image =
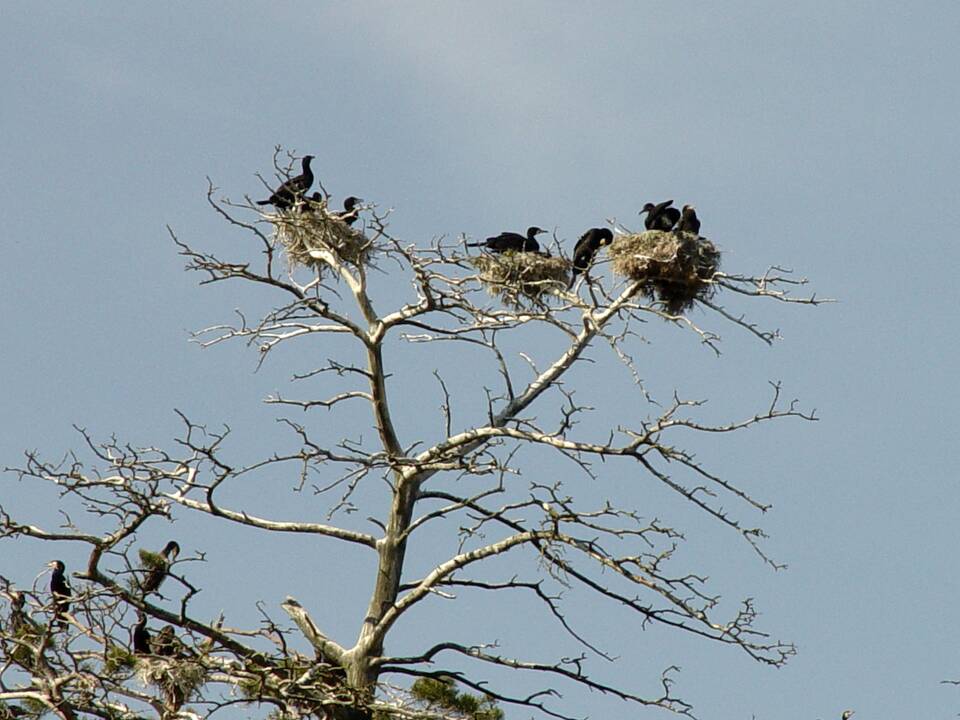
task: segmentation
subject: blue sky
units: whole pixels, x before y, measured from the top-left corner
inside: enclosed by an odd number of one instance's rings
[[[273,409],[258,403],[298,369],[295,354],[280,355],[256,374],[256,353],[239,345],[202,350],[188,342],[189,332],[272,305],[269,295],[236,284],[199,289],[166,235],[165,224],[196,246],[229,254],[245,242],[204,204],[207,175],[233,199],[260,191],[255,172],[268,173],[274,144],[317,155],[317,172],[335,197],[354,194],[394,209],[392,230],[407,241],[425,244],[438,235],[480,237],[533,224],[554,230],[568,249],[583,230],[610,217],[635,226],[643,201],[669,197],[697,204],[705,234],[719,244],[730,272],[760,272],[773,263],[793,268],[834,304],[813,309],[761,303],[730,304],[781,330],[784,339],[770,349],[712,315],[695,315],[725,337],[719,360],[679,331],[653,326],[638,357],[644,377],[661,392],[708,398],[715,418],[753,412],[775,379],[822,418],[817,424],[786,422],[741,437],[692,441],[701,458],[741,480],[775,507],[761,521],[772,537],[765,547],[790,569],[772,572],[735,538],[656,493],[630,495],[647,513],[674,517],[691,535],[686,563],[707,568],[725,597],[756,596],[765,630],[797,643],[800,653],[783,670],[764,669],[736,652],[639,630],[607,677],[627,682],[673,662],[683,668],[678,687],[703,718],[828,719],[853,706],[863,718],[953,717],[960,706],[960,691],[938,681],[960,675],[955,614],[958,484],[952,411],[958,404],[955,282],[960,100],[956,87],[960,6],[953,2],[655,3],[466,3],[79,4],[6,5],[0,12],[0,128],[3,247],[0,379],[4,411],[0,465],[16,465],[27,447],[55,456],[80,444],[71,424],[140,444],[167,445],[179,428],[173,409],[237,429],[237,452],[277,438]],[[351,634],[366,588],[328,590],[319,578],[268,567],[277,577],[253,595],[275,605],[289,592],[304,601],[319,592],[332,604],[328,626]],[[231,546],[250,537],[185,517],[143,539],[160,548],[170,532],[210,554],[201,574],[216,584],[232,570]],[[246,564],[266,568],[286,552],[349,582],[353,559],[328,546],[306,550],[286,537],[269,548],[252,547]],[[46,560],[45,549],[23,541],[0,544],[0,572],[27,585]],[[612,700],[570,692],[570,708],[599,718],[637,714]],[[34,487],[3,480],[3,504],[45,517]],[[573,604],[575,614],[601,637],[622,638],[621,618]],[[398,387],[402,421],[415,428],[418,386]],[[466,636],[505,632],[470,613],[457,617]],[[584,378],[581,393],[616,398],[602,375]],[[425,361],[398,347],[398,373]],[[550,648],[550,637],[535,637],[530,648]],[[249,606],[237,616],[256,622]]]

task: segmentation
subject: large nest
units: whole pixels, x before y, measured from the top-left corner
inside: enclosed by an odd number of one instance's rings
[[[285,248],[291,267],[302,266],[321,269],[327,264],[322,258],[325,252],[331,253],[340,260],[358,266],[368,264],[373,250],[372,242],[361,233],[339,219],[338,214],[330,211],[324,200],[312,200],[306,198],[289,209],[266,215],[267,219],[274,225],[274,239]]]
[[[154,685],[160,688],[169,697],[182,702],[192,694],[204,682],[206,671],[200,663],[188,659],[151,657],[138,658],[136,676],[145,685]]]
[[[648,297],[661,301],[669,313],[678,314],[692,307],[696,299],[708,299],[716,289],[711,281],[720,264],[720,252],[712,242],[691,232],[648,230],[642,233],[616,236],[608,251],[615,273],[643,282],[642,290]]]
[[[524,299],[540,300],[567,287],[570,279],[571,264],[569,260],[535,252],[510,251],[500,254],[481,254],[469,260],[480,272],[480,279],[491,294],[514,306],[519,306]]]

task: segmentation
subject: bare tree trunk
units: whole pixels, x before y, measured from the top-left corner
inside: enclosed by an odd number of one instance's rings
[[[428,248],[404,245],[388,235],[384,215],[367,224],[369,248],[410,276],[416,297],[379,316],[368,293],[364,254],[352,259],[331,237],[363,242],[320,202],[293,212],[264,214],[254,205],[244,206],[251,218],[234,217],[235,206],[208,198],[218,214],[256,239],[263,261],[223,261],[176,241],[191,268],[205,273],[207,282],[237,279],[267,287],[287,300],[252,324],[217,325],[197,333],[207,346],[236,338],[255,345],[264,359],[276,345],[327,333],[351,340],[351,355],[335,354],[296,378],[331,378],[315,396],[266,400],[303,411],[363,401],[370,409],[380,442],[370,442],[367,421],[357,443],[346,430],[339,442],[288,416],[280,418],[293,433],[294,445],[238,466],[222,443],[231,431],[210,429],[177,412],[186,427],[174,451],[82,437],[94,460],[91,468],[76,457],[51,463],[30,452],[18,477],[56,486],[67,523],[47,530],[0,503],[0,539],[19,537],[88,548],[89,557],[74,589],[69,627],[54,627],[56,600],[44,591],[21,592],[0,575],[0,596],[11,604],[0,629],[0,703],[34,701],[62,719],[186,714],[197,697],[215,710],[241,703],[289,718],[344,720],[424,716],[424,699],[408,686],[411,678],[457,683],[495,703],[509,703],[526,714],[572,720],[556,699],[558,682],[612,695],[637,707],[657,707],[689,717],[691,706],[672,693],[674,667],[665,668],[657,694],[640,696],[624,681],[604,680],[586,670],[592,656],[614,659],[566,619],[557,586],[571,587],[633,612],[639,622],[738,648],[759,662],[780,667],[795,649],[754,626],[758,614],[749,596],[731,613],[692,569],[669,570],[683,534],[606,499],[596,462],[617,464],[617,471],[659,484],[748,542],[764,560],[761,529],[741,520],[740,512],[764,512],[768,506],[705,466],[673,436],[694,433],[732,433],[779,418],[816,419],[783,399],[777,383],[769,406],[743,419],[716,425],[696,419],[699,402],[675,396],[642,417],[627,396],[613,411],[630,410],[607,428],[583,433],[579,417],[592,409],[575,397],[570,371],[589,348],[608,344],[634,380],[639,403],[653,405],[630,353],[636,326],[654,316],[691,331],[714,351],[720,336],[644,295],[642,280],[586,279],[586,298],[561,285],[518,306],[492,306],[472,258],[439,239]],[[268,615],[274,595],[256,604],[264,616],[260,626],[235,628],[197,616],[194,561],[206,560],[204,550],[169,564],[164,597],[132,590],[126,581],[145,572],[136,558],[137,531],[187,512],[264,537],[283,532],[348,544],[377,565],[367,609],[353,645],[326,634],[322,597],[313,602],[315,615],[290,596],[280,606],[315,652],[303,652],[289,627]],[[391,416],[383,348],[390,333],[432,348],[452,343],[482,352],[480,363],[497,371],[499,387],[486,388],[487,416],[463,428],[451,419],[456,403],[442,375],[477,372],[473,366],[442,366],[433,352],[426,358],[442,388],[444,433],[431,447],[416,427],[402,445]],[[511,655],[480,637],[463,644],[434,627],[408,657],[385,654],[386,635],[408,610],[442,595],[456,601],[459,589],[486,594],[492,606],[524,592],[564,636],[555,656],[544,661]],[[176,629],[201,677],[188,691],[138,679],[154,660],[129,648],[131,624],[139,618]],[[777,338],[717,303],[714,291],[815,305],[819,299],[789,297],[791,287],[804,284],[773,267],[760,277],[723,275],[703,277],[702,305],[769,344]],[[326,523],[275,516],[255,502],[235,506],[230,485],[256,477],[285,483],[293,467],[300,474],[298,492],[318,477],[316,508]],[[389,486],[376,508],[390,507],[371,533],[337,522],[336,514],[355,511],[350,495],[370,478]],[[408,539],[428,523],[444,524],[439,561],[420,578],[404,572]],[[580,474],[546,480],[525,474],[515,448],[548,449],[574,463]],[[552,354],[531,351],[511,360],[500,338],[540,325],[567,338]],[[522,694],[487,683],[480,667],[540,675],[540,690]],[[298,237],[312,273],[277,273],[276,254]],[[481,570],[507,553],[537,558],[536,568],[518,562],[517,574],[490,580]],[[330,276],[349,288],[351,296],[330,290]],[[274,224],[272,238],[259,228],[261,220]]]

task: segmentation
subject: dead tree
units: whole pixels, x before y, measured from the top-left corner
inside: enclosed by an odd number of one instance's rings
[[[789,295],[802,281],[776,266],[758,277],[717,272],[703,279],[713,292],[701,302],[703,321],[671,312],[636,279],[613,279],[599,262],[580,285],[506,304],[486,294],[463,243],[437,238],[427,247],[393,238],[385,214],[367,206],[365,228],[347,236],[321,195],[273,215],[250,203],[215,199],[211,185],[209,203],[235,233],[250,238],[249,254],[223,260],[171,235],[189,268],[203,274],[202,283],[254,283],[270,289],[277,302],[256,320],[206,328],[196,335],[204,346],[238,340],[254,347],[262,364],[278,349],[321,335],[348,339],[354,350],[341,356],[302,359],[311,366],[295,375],[325,389],[322,395],[267,397],[292,435],[291,451],[262,447],[262,458],[238,466],[223,447],[230,430],[215,431],[182,413],[183,433],[169,446],[135,448],[118,440],[98,441],[81,430],[85,452],[54,463],[31,451],[13,477],[57,486],[66,520],[60,528],[33,525],[29,508],[0,504],[0,536],[86,546],[86,566],[71,568],[74,595],[64,630],[52,623],[51,598],[44,585],[5,577],[0,698],[7,714],[53,713],[60,718],[202,717],[229,704],[269,710],[284,718],[430,717],[434,713],[405,691],[414,677],[453,681],[522,714],[569,718],[556,692],[574,684],[624,700],[693,717],[692,707],[673,691],[673,668],[666,667],[652,696],[593,672],[597,658],[612,657],[565,613],[563,593],[585,593],[635,615],[637,631],[652,624],[745,653],[758,662],[779,667],[795,649],[755,626],[757,612],[749,598],[731,615],[722,613],[715,595],[695,570],[673,571],[682,531],[605,499],[604,482],[610,473],[660,485],[754,548],[762,562],[773,563],[762,548],[763,531],[742,518],[768,506],[678,443],[702,433],[736,433],[779,418],[815,419],[772,386],[770,404],[741,419],[717,425],[698,419],[699,402],[676,396],[661,406],[650,401],[634,359],[639,327],[653,321],[693,333],[709,350],[720,351],[719,327],[726,323],[771,344],[778,336],[750,322],[736,305],[754,299],[812,305],[821,300]],[[318,603],[309,598],[241,597],[262,610],[260,627],[233,627],[228,617],[200,618],[190,609],[196,592],[187,565],[205,558],[187,553],[167,566],[166,599],[140,591],[135,535],[149,523],[190,514],[210,524],[233,523],[268,542],[273,533],[307,534],[359,547],[376,559],[373,578],[341,578],[373,586],[364,618],[354,637],[332,637]],[[572,657],[561,639],[555,658],[539,659],[502,652],[492,637],[465,644],[437,632],[412,653],[391,654],[386,640],[413,608],[435,602],[456,602],[461,593],[482,593],[494,616],[519,592],[533,598],[578,652]],[[387,351],[404,342],[416,350],[443,400],[437,418],[423,405],[417,427],[399,427],[390,389],[409,368],[387,367]],[[315,521],[290,520],[221,500],[231,484],[255,476],[283,487],[313,487]],[[590,348],[631,379],[635,393],[628,405],[595,412],[567,380]],[[317,438],[303,418],[360,403],[368,408],[377,437],[362,439],[348,428],[339,439]],[[447,536],[428,572],[417,577],[408,567],[408,544],[428,527]],[[522,464],[517,451],[527,447],[558,454],[571,472],[547,481]],[[156,636],[168,624],[152,653],[133,655],[128,638],[140,612]],[[458,401],[456,389],[492,367],[500,387],[476,388],[485,402]],[[383,496],[381,515],[353,505],[360,489]],[[549,338],[544,351],[508,349],[538,333]],[[477,571],[503,556],[510,571],[497,580]],[[523,683],[487,682],[490,670],[510,669]],[[468,352],[472,364],[442,365],[438,356]],[[298,240],[296,262],[288,263],[283,238]],[[336,232],[307,243],[295,233]],[[418,430],[433,422],[443,428],[437,437]],[[536,691],[516,690],[533,681]]]

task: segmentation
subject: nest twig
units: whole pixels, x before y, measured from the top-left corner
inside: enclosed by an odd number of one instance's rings
[[[615,273],[641,282],[644,294],[663,303],[667,312],[676,315],[690,308],[696,299],[708,299],[716,289],[712,279],[719,268],[721,253],[710,240],[689,232],[649,230],[638,234],[618,235],[608,250]]]
[[[274,225],[274,239],[284,247],[291,267],[302,266],[320,270],[329,263],[322,257],[329,252],[340,260],[358,266],[369,264],[373,249],[372,242],[360,232],[339,219],[338,214],[329,210],[325,200],[305,199],[286,210],[264,216]]]
[[[470,258],[470,262],[479,270],[479,276],[489,293],[514,306],[520,306],[524,299],[540,301],[546,297],[564,289],[569,285],[571,264],[567,259],[534,252],[521,252],[509,251],[501,254],[490,254],[486,253]]]
[[[178,706],[188,699],[200,686],[205,679],[206,671],[200,663],[193,660],[155,657],[153,658],[140,658],[137,664],[137,676],[144,685],[155,685],[163,691],[169,701]]]

